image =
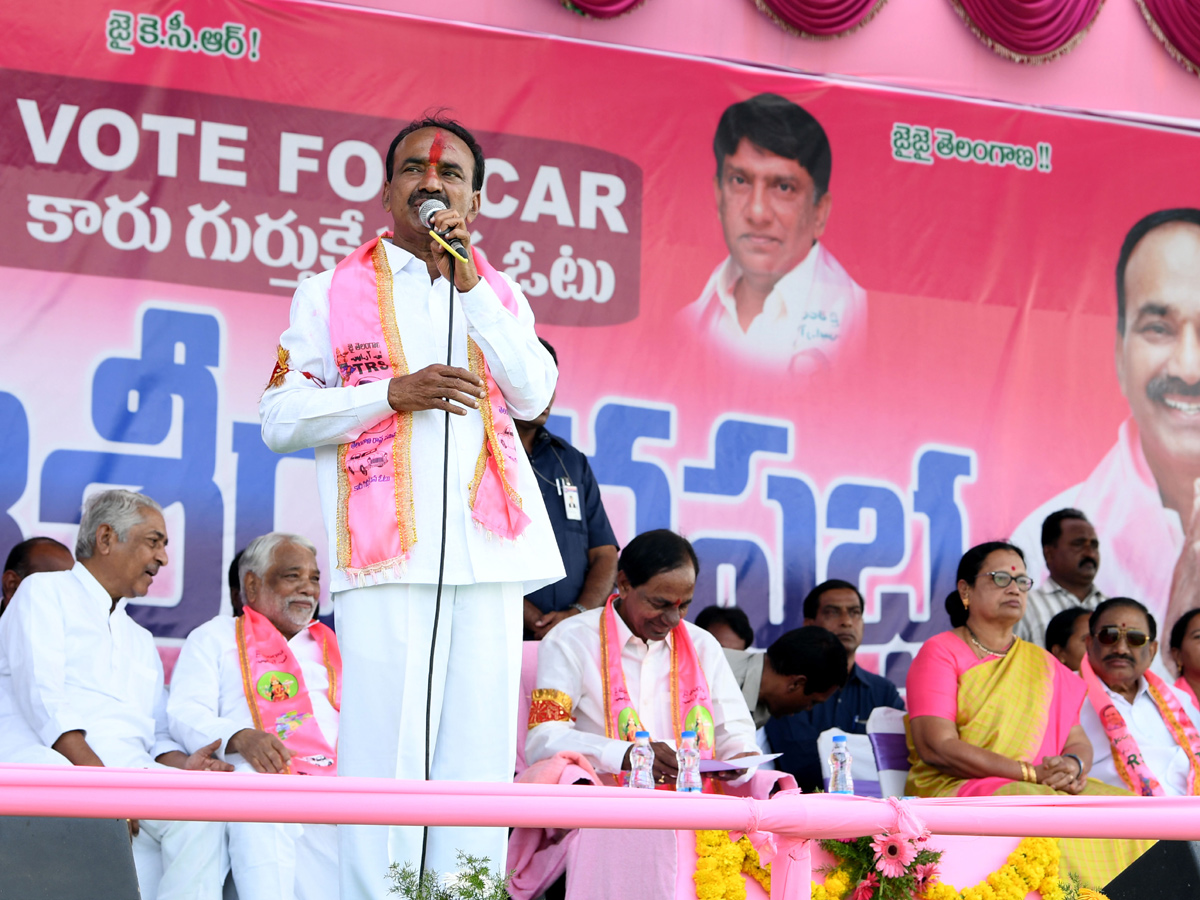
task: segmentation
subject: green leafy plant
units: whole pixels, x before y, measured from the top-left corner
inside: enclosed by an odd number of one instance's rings
[[[410,862],[403,865],[394,864],[390,867],[388,876],[393,885],[388,889],[390,893],[399,895],[407,900],[509,900],[507,888],[513,872],[503,875],[498,871],[491,871],[489,858],[473,856],[460,851],[457,855],[458,872],[441,875],[435,871],[427,869],[422,877]]]

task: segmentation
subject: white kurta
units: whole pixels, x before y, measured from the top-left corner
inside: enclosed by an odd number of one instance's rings
[[[516,543],[489,537],[471,521],[468,490],[485,437],[480,414],[451,415],[445,582],[432,682],[427,685],[441,531],[444,412],[432,409],[412,414],[411,468],[417,541],[403,573],[379,573],[378,584],[358,588],[344,572],[334,570],[331,581],[344,676],[340,722],[339,775],[398,778],[423,778],[427,688],[432,692],[430,773],[434,779],[510,780],[514,770],[522,595],[564,577],[562,562],[534,474],[521,447],[515,485],[531,523]],[[315,446],[318,484],[332,561],[337,559],[337,448],[390,416],[386,381],[342,387],[329,332],[330,271],[304,281],[294,296],[289,329],[280,338],[291,368],[282,386],[265,392],[260,405],[265,443],[280,452]],[[558,374],[552,360],[536,338],[532,313],[518,286],[508,280],[519,307],[516,317],[505,310],[492,288],[482,279],[468,294],[456,293],[452,364],[468,369],[467,336],[478,344],[514,418],[531,419],[549,406]],[[384,244],[392,271],[396,321],[410,373],[444,361],[450,285],[443,277],[431,283],[424,263],[389,242]],[[387,900],[389,862],[420,864],[421,828],[339,827],[341,900]],[[491,858],[492,867],[504,867],[507,830],[432,828],[428,838],[428,866],[439,871],[455,870],[457,850]]]
[[[184,644],[175,667],[167,708],[170,734],[190,753],[216,740],[221,740],[218,756],[238,766],[248,765],[237,753],[226,754],[226,743],[231,736],[242,729],[255,727],[245,695],[236,639],[236,618],[220,615],[193,630]],[[321,646],[308,629],[303,629],[287,642],[300,667],[313,709],[315,719],[329,745],[336,748],[338,734],[338,713],[328,699],[328,677]]]
[[[544,722],[527,731],[526,758],[530,764],[567,750],[585,754],[599,773],[619,773],[631,742],[606,738],[599,625],[603,607],[573,616],[559,623],[539,644],[536,688],[565,692],[571,699],[571,722]],[[639,717],[653,739],[675,745],[669,683],[672,634],[662,641],[646,642],[636,637],[617,615],[617,637],[627,689]],[[743,753],[758,753],[753,720],[721,646],[712,635],[690,623],[685,623],[710,690],[715,734],[715,758],[728,759]]]
[[[1105,687],[1105,691],[1124,720],[1129,731],[1137,743],[1146,765],[1160,783],[1166,796],[1188,796],[1190,764],[1186,753],[1176,742],[1147,689],[1146,680],[1142,678],[1133,703]],[[1085,700],[1080,716],[1080,723],[1092,744],[1094,757],[1090,776],[1115,787],[1127,788],[1117,772],[1112,755],[1112,746],[1090,700]],[[1169,687],[1193,723],[1200,722],[1200,713],[1182,692]]]
[[[387,401],[388,380],[342,388],[329,331],[329,297],[331,269],[303,282],[294,296],[289,327],[280,343],[289,352],[291,369],[282,386],[265,391],[260,406],[264,442],[279,453],[315,447],[318,485],[329,544],[329,560],[337,561],[338,445],[357,439],[365,431],[394,413]],[[516,543],[490,538],[470,519],[469,488],[484,439],[483,419],[476,409],[463,416],[451,415],[445,584],[524,582],[524,594],[562,578],[565,573],[536,479],[523,448],[518,448],[518,473],[514,485],[532,522]],[[470,293],[456,293],[453,365],[468,369],[467,336],[478,344],[514,418],[533,419],[549,405],[557,379],[557,368],[536,337],[532,312],[518,286],[508,279],[520,309],[517,317],[510,314],[484,279]],[[412,413],[412,480],[417,540],[404,574],[379,573],[376,582],[437,583],[442,506],[444,411],[426,410]],[[393,273],[393,293],[397,324],[410,373],[445,361],[449,284],[443,277],[431,284],[425,263],[395,245],[384,242]],[[337,568],[331,573],[330,590],[334,593],[358,586]]]
[[[816,370],[830,365],[864,336],[867,312],[866,294],[825,247],[817,242],[801,262],[779,280],[765,300],[762,311],[743,330],[738,318],[734,289],[743,272],[730,256],[715,269],[699,298],[680,313],[691,331],[707,337],[712,346],[737,355],[748,366],[787,367],[798,373]]]
[[[163,753],[183,748],[169,737],[163,671],[151,634],[127,615],[124,598],[112,609],[112,598],[80,561],[70,571],[34,574],[24,579],[0,622],[0,762],[32,761],[28,754],[39,746],[44,753],[64,732],[80,730],[107,768],[161,768],[154,760]],[[220,897],[224,870],[221,847],[223,827],[220,823],[145,821],[133,846],[143,900],[213,900]]]
[[[245,695],[236,638],[236,619],[230,616],[218,616],[193,630],[184,644],[175,667],[167,709],[171,734],[189,753],[220,739],[218,754],[241,772],[255,771],[238,753],[227,753],[227,741],[237,732],[255,727]],[[239,900],[290,900],[294,898],[318,900],[337,893],[337,836],[334,826],[256,823],[228,823],[228,849]],[[331,748],[338,745],[338,713],[328,698],[329,679],[321,644],[304,628],[287,643],[299,666],[318,726]]]
[[[0,761],[24,748],[14,746],[17,735],[31,732],[43,746],[50,747],[64,732],[85,730],[87,742],[108,767],[147,768],[164,752],[183,749],[170,738],[166,717],[162,667],[151,634],[127,615],[124,598],[110,614],[111,598],[81,562],[68,571],[32,575],[23,581],[0,622]],[[26,728],[8,726],[9,718],[19,719]]]

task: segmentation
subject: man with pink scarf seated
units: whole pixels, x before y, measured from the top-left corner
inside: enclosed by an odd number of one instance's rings
[[[1050,512],[1069,506],[1083,511],[1094,526],[1105,553],[1105,564],[1095,583],[1106,595],[1140,597],[1168,634],[1174,622],[1200,595],[1200,345],[1200,209],[1182,208],[1157,211],[1136,222],[1125,238],[1116,265],[1116,375],[1133,415],[1120,427],[1116,444],[1087,478],[1034,510],[1013,533],[1013,543],[1026,548],[1039,547],[1041,523]],[[1042,562],[1032,559],[1029,574],[1040,584],[1047,575]]]
[[[314,545],[302,536],[273,532],[254,539],[240,556],[239,571],[243,605],[238,616],[219,615],[193,630],[183,646],[174,670],[167,711],[172,737],[189,750],[217,742],[217,755],[244,773],[336,776],[338,728],[342,666],[335,633],[315,619],[320,588],[320,574]],[[324,900],[339,894],[336,825],[231,822],[226,825],[228,852],[239,900]]]
[[[1118,597],[1103,601],[1091,615],[1086,655],[1080,669],[1089,690],[1079,720],[1094,749],[1091,777],[1143,796],[1184,796],[1200,794],[1200,737],[1196,727],[1200,714],[1183,692],[1176,689],[1148,669],[1157,651],[1156,624],[1144,605],[1134,599]]]
[[[575,751],[585,756],[605,783],[622,783],[622,774],[628,772],[635,731],[648,730],[655,753],[654,774],[659,785],[673,785],[677,772],[675,746],[683,730],[695,730],[702,756],[725,760],[758,753],[753,720],[721,646],[711,634],[683,620],[693,595],[699,562],[689,541],[663,528],[638,535],[623,549],[618,562],[617,591],[604,606],[563,621],[542,641],[526,739],[526,758],[531,765],[560,751]],[[752,772],[744,772],[733,783],[748,781]]]
[[[636,731],[648,730],[655,755],[654,777],[661,789],[674,789],[677,772],[675,748],[683,730],[696,730],[702,757],[724,759],[758,753],[753,719],[721,646],[712,635],[684,619],[693,594],[699,562],[689,541],[664,528],[639,535],[624,548],[618,560],[617,591],[604,606],[563,620],[543,639],[539,647],[536,687],[532,692],[525,752],[530,767],[518,780],[566,783],[582,780],[607,785],[623,785]],[[546,891],[566,868],[572,896],[615,897],[625,873],[614,872],[609,860],[616,857],[640,872],[638,896],[673,895],[676,837],[672,832],[552,831],[516,828],[510,841],[508,865],[517,871],[509,889],[516,900],[529,900]],[[754,772],[737,770],[731,788],[747,783]],[[759,784],[763,799],[769,787]]]

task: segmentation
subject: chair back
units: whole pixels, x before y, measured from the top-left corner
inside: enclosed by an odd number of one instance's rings
[[[821,761],[822,773],[825,789],[829,791],[831,776],[829,758],[833,748],[833,738],[837,735],[845,735],[847,739],[847,748],[852,758],[851,774],[854,784],[854,793],[859,796],[878,798],[882,796],[873,752],[868,736],[847,733],[837,728],[832,728],[821,733],[817,740],[817,749]]]
[[[882,797],[904,797],[907,777],[910,766],[905,726],[907,715],[905,711],[887,707],[878,707],[871,712],[866,725],[868,738],[871,744],[877,769]]]

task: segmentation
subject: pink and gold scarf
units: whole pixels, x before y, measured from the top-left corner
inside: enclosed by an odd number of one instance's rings
[[[1146,764],[1143,756],[1123,717],[1113,704],[1101,680],[1095,673],[1085,655],[1081,665],[1081,673],[1087,685],[1089,700],[1098,716],[1112,747],[1114,765],[1123,782],[1131,792],[1144,796],[1162,796],[1164,792],[1160,784]],[[1200,737],[1189,717],[1166,683],[1148,669],[1143,675],[1146,680],[1148,691],[1164,721],[1179,746],[1185,750],[1190,762],[1188,793],[1193,796],[1200,795]]]
[[[236,625],[236,636],[245,697],[256,729],[275,734],[293,754],[286,771],[290,774],[336,775],[336,749],[330,746],[314,717],[313,708],[300,666],[282,633],[264,616],[246,606]],[[335,710],[340,710],[341,660],[336,638],[329,628],[315,621],[307,626],[312,636],[321,646],[329,681],[328,700]]]
[[[355,440],[338,448],[339,484],[337,534],[337,566],[362,584],[366,577],[389,569],[399,576],[417,538],[413,505],[411,465],[412,412],[395,414],[369,429]],[[330,329],[335,358],[343,386],[354,386],[409,374],[394,309],[392,273],[382,238],[377,238],[353,252],[335,267],[330,294]],[[515,430],[504,399],[477,344],[468,337],[469,368],[486,382],[488,395],[480,403],[485,435],[469,491],[472,518],[486,532],[512,541],[530,524],[516,489],[517,461]],[[512,291],[501,275],[475,252],[475,268],[496,293],[507,310],[516,316],[518,306]]]
[[[683,730],[694,730],[697,734],[697,744],[702,758],[713,759],[715,743],[715,731],[709,687],[683,620],[671,632],[671,659],[670,684],[674,738],[678,746]],[[602,686],[604,695],[606,738],[633,742],[636,731],[645,729],[628,694],[621,660],[622,647],[618,639],[617,613],[613,604],[617,594],[613,594],[608,600],[601,616],[600,637]]]

